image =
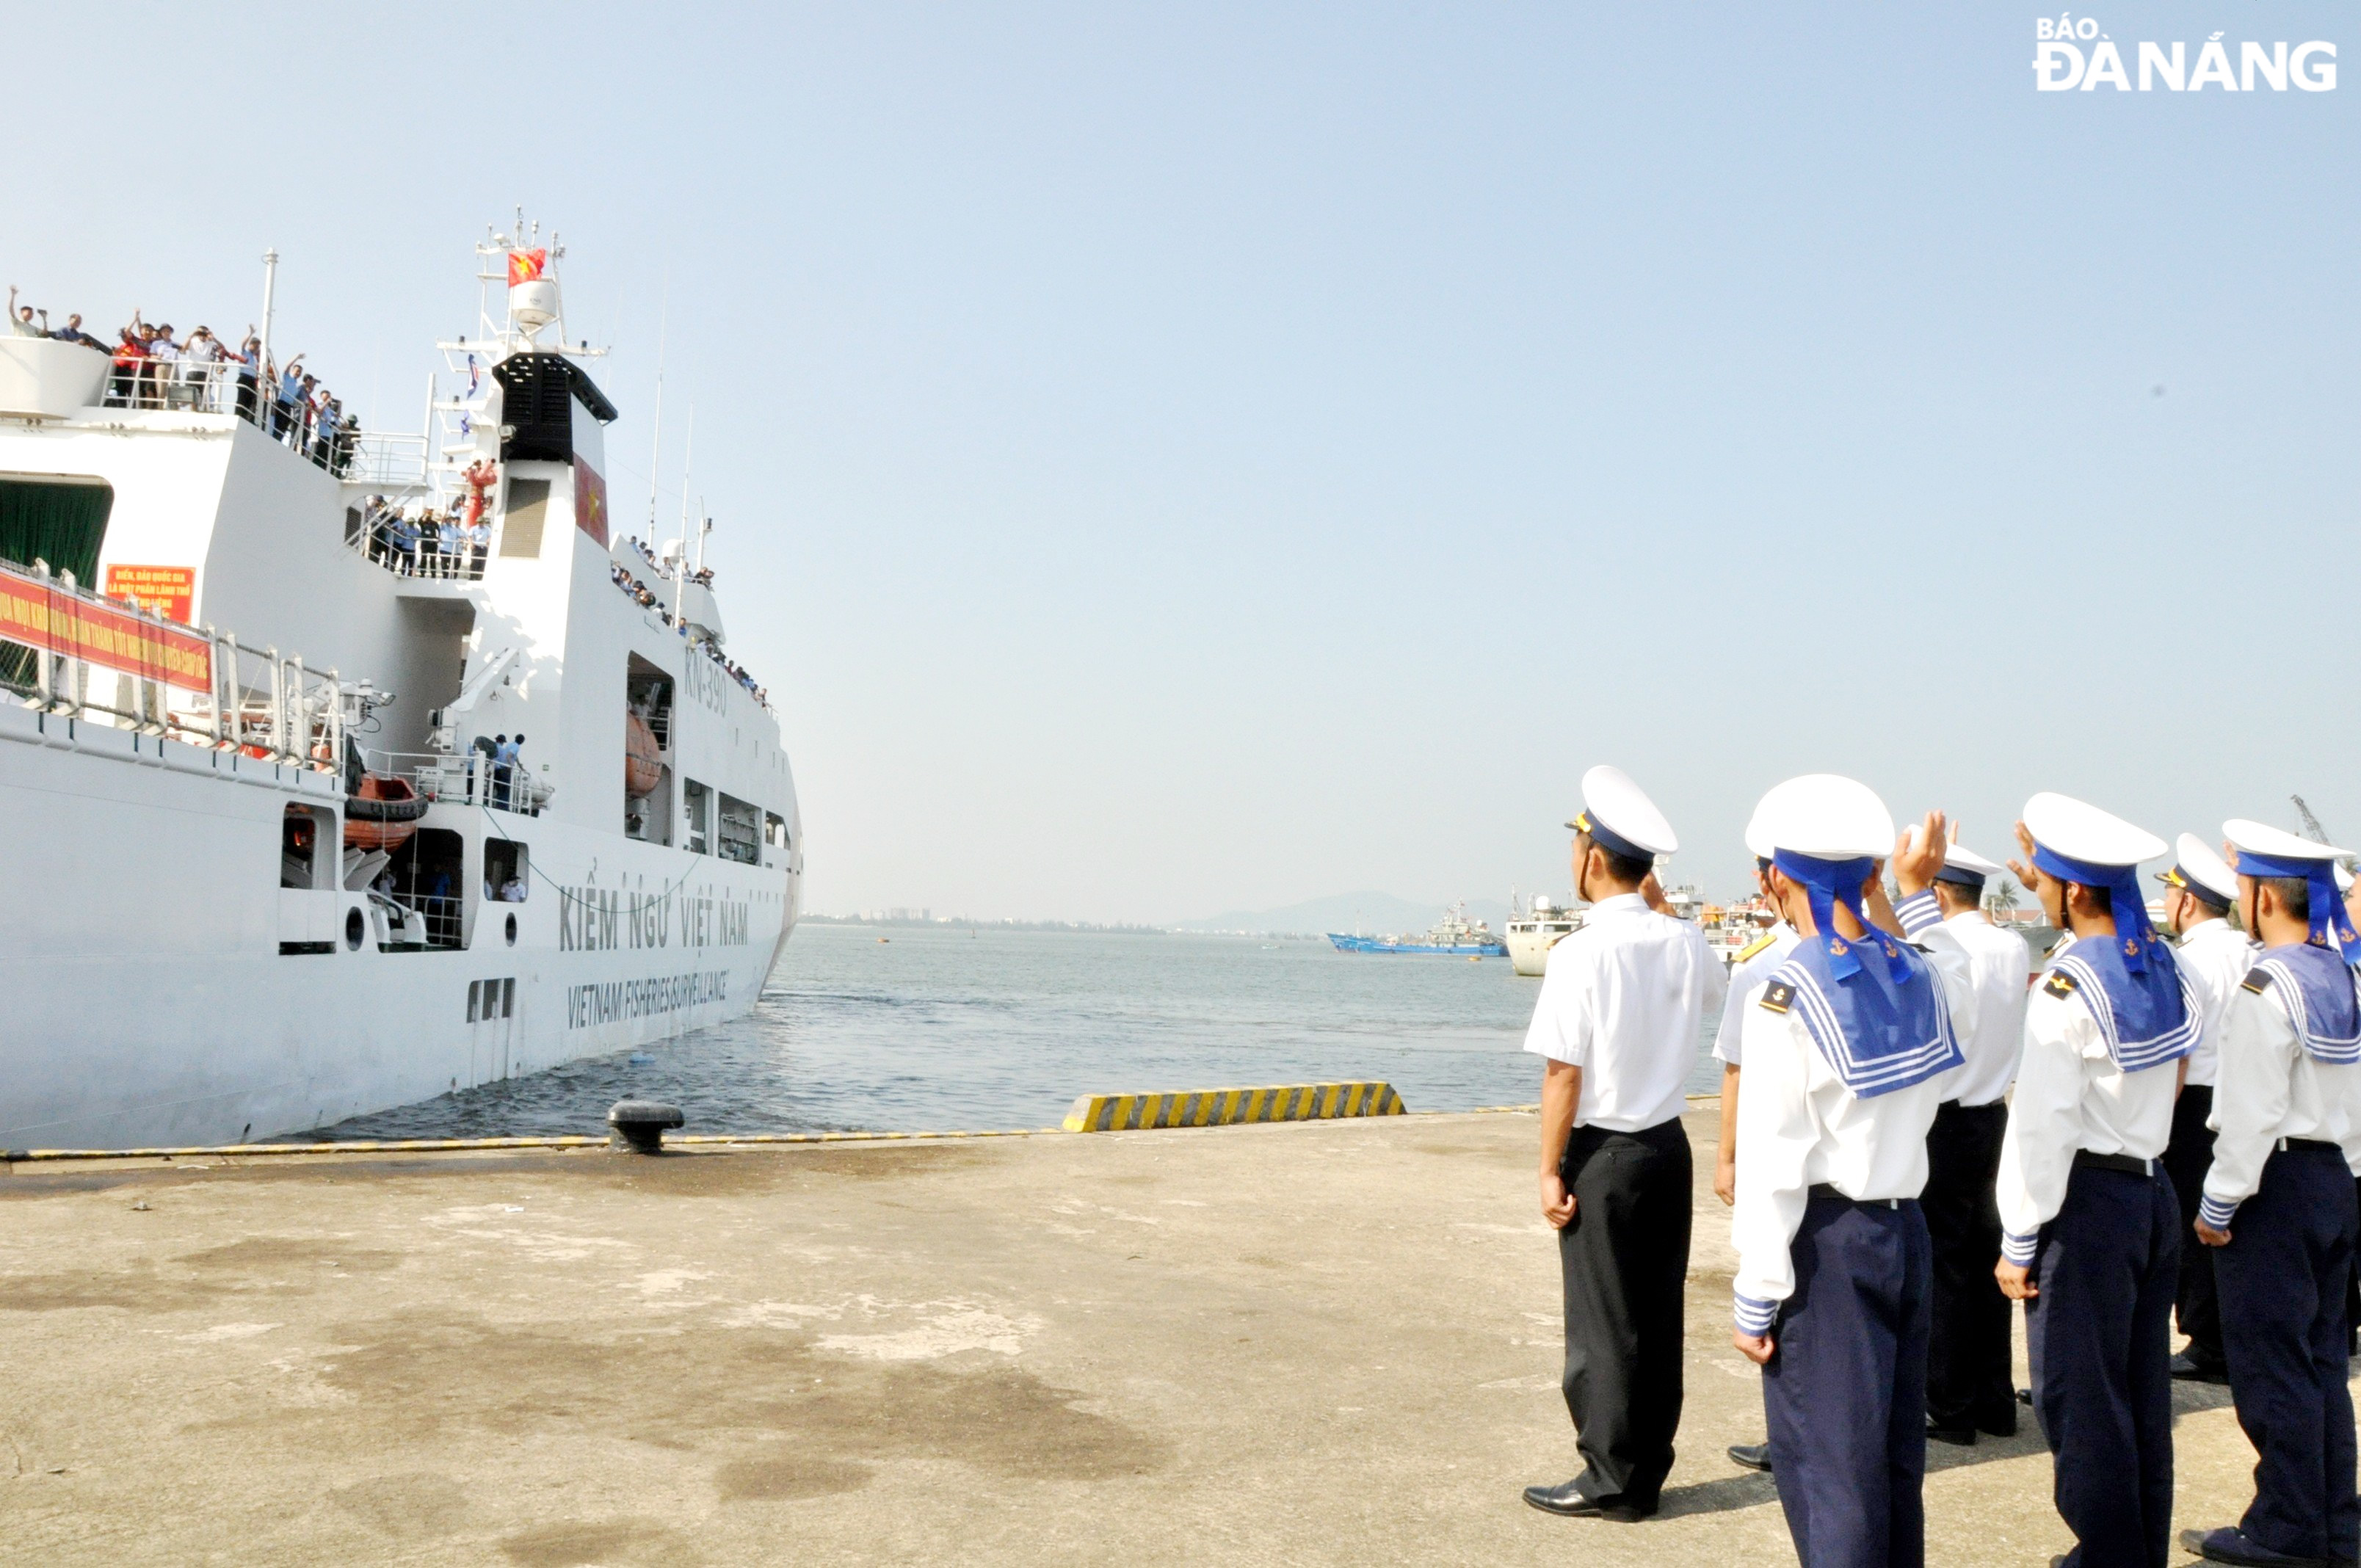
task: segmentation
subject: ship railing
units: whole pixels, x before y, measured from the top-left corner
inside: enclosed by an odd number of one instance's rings
[[[464,901],[456,896],[430,894],[403,890],[398,886],[390,894],[390,900],[420,916],[425,947],[455,949],[464,947]]]
[[[136,411],[235,414],[316,465],[340,476],[347,476],[356,465],[361,441],[400,441],[400,437],[364,437],[356,430],[323,425],[309,404],[282,402],[260,387],[253,367],[242,361],[182,358],[114,362],[108,371],[101,406]],[[421,446],[416,467],[423,469],[423,436],[406,438]]]
[[[309,670],[300,655],[283,655],[275,648],[253,649],[210,627],[193,628],[147,610],[131,598],[112,598],[79,587],[71,572],[50,574],[42,561],[16,580],[39,584],[41,620],[50,630],[48,642],[22,641],[0,632],[0,685],[36,709],[317,771],[334,771],[345,740],[345,705],[338,672]],[[116,650],[105,657],[88,657],[104,647]]]
[[[479,750],[463,753],[386,751],[357,747],[364,767],[371,773],[404,780],[422,797],[434,802],[478,806],[525,815],[537,815],[549,792],[535,783],[523,764],[501,765]]]
[[[470,542],[464,528],[445,529],[436,522],[407,519],[390,510],[370,517],[364,513],[361,524],[349,532],[346,543],[369,560],[400,576],[435,580],[478,581],[483,577],[489,543],[481,535]]]
[[[351,460],[342,475],[350,483],[377,486],[390,490],[422,489],[428,481],[428,455],[426,436],[420,434],[368,432],[355,433]]]

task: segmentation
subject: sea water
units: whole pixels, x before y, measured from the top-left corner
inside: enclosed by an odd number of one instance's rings
[[[807,925],[798,927],[754,1010],[736,1022],[344,1123],[324,1135],[334,1138],[513,1135],[603,1132],[605,1110],[618,1099],[644,1096],[681,1105],[692,1132],[994,1130],[1055,1126],[1076,1096],[1355,1080],[1389,1080],[1411,1110],[1462,1110],[1535,1101],[1541,1064],[1521,1047],[1541,981],[1515,976],[1507,959],[1344,953],[1321,940],[920,927]],[[1713,1092],[1719,1072],[1701,1044],[1690,1091]]]

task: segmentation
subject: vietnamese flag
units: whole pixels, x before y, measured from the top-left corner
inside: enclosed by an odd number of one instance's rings
[[[511,287],[540,280],[546,266],[547,253],[545,247],[509,252],[509,283]]]

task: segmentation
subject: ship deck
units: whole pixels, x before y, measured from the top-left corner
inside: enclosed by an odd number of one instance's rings
[[[0,1183],[1,1419],[11,1452],[9,1542],[26,1560],[716,1564],[798,1561],[1179,1562],[1792,1563],[1770,1479],[1732,1469],[1721,1448],[1762,1436],[1758,1376],[1728,1345],[1729,1227],[1710,1191],[1711,1103],[1688,1117],[1700,1183],[1689,1307],[1686,1411],[1664,1518],[1640,1527],[1563,1520],[1524,1508],[1518,1489],[1578,1467],[1560,1397],[1556,1249],[1533,1211],[1532,1115],[1492,1114],[953,1142],[713,1148],[649,1159],[602,1151],[19,1164]],[[1934,1451],[1927,1495],[1931,1563],[2039,1562],[2070,1544],[2049,1505],[2049,1462],[2029,1428],[2016,1440]],[[2177,1387],[2178,1527],[2235,1520],[2253,1460],[2220,1388]]]

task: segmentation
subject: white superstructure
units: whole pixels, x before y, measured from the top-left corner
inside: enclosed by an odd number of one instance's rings
[[[617,413],[565,343],[555,257],[521,229],[477,247],[510,276],[475,337],[440,345],[461,384],[413,437],[288,430],[266,382],[235,362],[132,372],[74,343],[0,338],[0,1147],[121,1146],[232,1142],[308,1127],[715,1024],[750,1010],[795,922],[803,854],[794,782],[768,701],[729,661],[711,580],[677,544],[650,554],[611,532],[603,432]],[[448,527],[403,516],[436,506]]]
[[[1547,895],[1536,894],[1527,910],[1512,913],[1505,926],[1505,942],[1515,975],[1534,977],[1545,975],[1549,952],[1558,940],[1580,927],[1583,919],[1579,912],[1556,906]]]

